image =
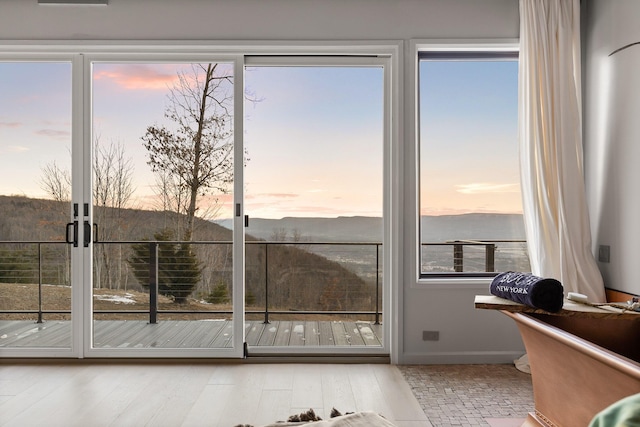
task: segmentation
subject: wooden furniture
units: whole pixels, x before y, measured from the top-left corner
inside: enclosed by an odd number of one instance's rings
[[[553,314],[493,296],[475,296],[475,308],[500,310],[515,321],[520,331],[529,359],[534,393],[535,413],[530,413],[524,426],[587,426],[596,414],[611,404],[629,395],[640,393],[640,313],[610,308],[596,308],[566,300],[563,309],[558,313]]]

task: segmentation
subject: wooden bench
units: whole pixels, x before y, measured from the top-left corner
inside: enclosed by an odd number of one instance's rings
[[[629,395],[640,393],[640,313],[610,308],[596,308],[566,300],[563,308],[559,313],[553,314],[493,296],[475,296],[475,308],[499,310],[514,320],[519,328],[528,356],[531,370],[535,405],[535,413],[530,413],[523,426],[588,426],[593,417],[611,404]]]

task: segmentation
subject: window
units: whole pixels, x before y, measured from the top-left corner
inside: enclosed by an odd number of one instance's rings
[[[529,271],[522,214],[517,135],[517,82],[518,71],[517,52],[493,51],[424,51],[419,54],[419,194],[420,276],[468,274],[487,275],[509,270]]]

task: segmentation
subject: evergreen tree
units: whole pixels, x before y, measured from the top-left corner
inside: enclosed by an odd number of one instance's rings
[[[173,234],[170,230],[164,230],[153,235],[158,243],[157,274],[159,294],[173,297],[174,302],[179,304],[184,303],[195,288],[196,284],[200,281],[202,273],[202,267],[188,242],[172,242]],[[132,247],[133,253],[128,261],[137,279],[142,286],[148,288],[149,282],[150,244],[137,244]]]

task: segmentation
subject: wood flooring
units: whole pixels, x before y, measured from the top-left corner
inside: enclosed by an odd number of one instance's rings
[[[392,365],[379,364],[275,364],[139,363],[19,363],[0,362],[0,427],[46,427],[155,426],[161,427],[186,426],[232,427],[241,423],[259,426],[285,419],[290,415],[313,409],[322,418],[329,418],[332,407],[344,412],[369,410],[379,413],[399,427],[426,427],[431,425],[398,368]]]

